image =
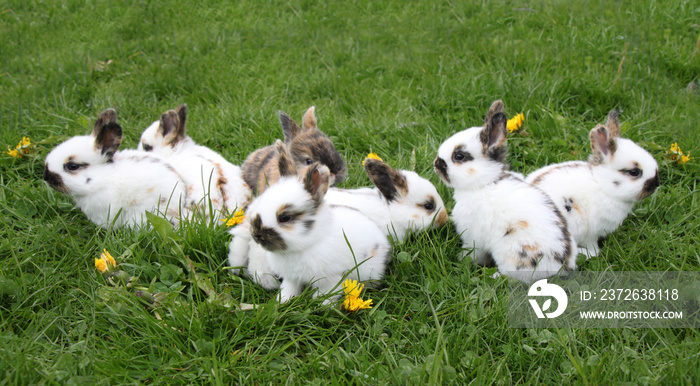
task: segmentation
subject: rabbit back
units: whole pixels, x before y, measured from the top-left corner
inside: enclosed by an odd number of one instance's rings
[[[563,268],[565,271],[575,269],[576,244],[568,230],[566,221],[549,197],[541,191],[516,178],[509,176],[494,184],[475,191],[455,192],[456,203],[452,215],[457,231],[461,236],[465,248],[469,249],[473,248],[473,260],[480,265],[497,264],[500,273],[526,281],[549,276]]]

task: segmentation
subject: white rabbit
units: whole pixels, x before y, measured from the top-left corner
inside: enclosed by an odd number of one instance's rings
[[[546,194],[508,172],[505,162],[507,130],[503,104],[500,100],[493,103],[487,114],[484,127],[471,127],[454,135],[440,145],[434,164],[435,171],[447,185],[454,188],[455,206],[451,216],[466,249],[473,249],[472,259],[479,264],[496,264],[500,273],[529,283],[561,272],[576,269],[576,245],[567,228],[566,220]]]
[[[574,161],[550,165],[537,170],[528,175],[526,181],[541,189],[551,197],[557,207],[567,220],[570,231],[579,246],[579,251],[589,256],[598,256],[598,240],[608,234],[615,231],[632,210],[635,202],[652,194],[659,185],[658,166],[653,156],[629,139],[620,138],[620,128],[618,112],[613,109],[609,114],[605,125],[598,125],[590,131],[592,153],[588,162]]]
[[[382,161],[368,158],[365,162],[365,171],[376,188],[342,189],[330,188],[325,197],[326,202],[334,206],[343,206],[356,209],[377,223],[386,235],[391,235],[396,241],[403,241],[410,231],[424,231],[434,224],[439,227],[445,224],[449,219],[443,202],[434,185],[426,179],[411,171],[394,169]]]
[[[365,159],[365,169],[376,188],[342,189],[330,188],[324,199],[326,203],[335,207],[341,206],[357,210],[375,222],[386,236],[390,235],[399,242],[403,241],[410,231],[423,231],[434,225],[440,227],[448,221],[448,216],[443,202],[434,185],[414,172],[394,169],[382,161],[371,159]],[[274,289],[279,287],[278,277],[271,273],[264,260],[265,252],[255,241],[247,245],[245,240],[249,240],[249,225],[245,224],[230,231],[234,236],[230,249],[229,262],[230,266],[245,266],[242,273],[252,278],[257,283],[267,289]],[[243,256],[238,260],[236,256]]]
[[[231,213],[237,208],[244,207],[249,203],[251,191],[247,184],[243,180],[240,167],[232,164],[225,159],[218,153],[204,146],[196,144],[186,133],[187,104],[183,104],[175,110],[170,110],[162,114],[160,120],[155,122],[144,131],[138,145],[138,149],[163,156],[180,172],[187,183],[188,189],[188,206],[192,209],[198,208],[208,215],[210,204],[215,213],[214,217],[218,218],[230,211]]]
[[[317,295],[326,294],[334,290],[345,276],[364,282],[380,280],[383,276],[390,251],[389,241],[376,224],[357,210],[343,207],[333,207],[324,203],[324,196],[329,186],[330,172],[325,165],[313,164],[306,169],[301,180],[297,177],[293,159],[282,142],[278,141],[276,145],[278,153],[278,166],[281,177],[277,183],[269,187],[249,205],[247,216],[251,238],[267,251],[266,255],[270,270],[282,278],[279,300],[284,302],[297,295],[308,285],[318,289]]]
[[[146,211],[165,214],[171,221],[176,221],[180,215],[187,215],[187,211],[183,206],[186,201],[187,193],[185,183],[174,167],[158,156],[134,150],[118,151],[122,138],[122,128],[117,123],[117,116],[114,109],[107,109],[99,115],[91,135],[73,137],[54,148],[46,157],[43,179],[54,189],[72,197],[76,204],[91,221],[100,227],[108,227],[114,220],[114,226],[133,226],[143,223]]]

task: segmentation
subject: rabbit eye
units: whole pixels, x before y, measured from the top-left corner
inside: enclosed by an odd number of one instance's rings
[[[288,215],[284,214],[278,216],[278,222],[281,223],[285,223],[291,221],[292,217]]]
[[[640,177],[642,174],[642,170],[638,168],[634,168],[632,169],[627,169],[623,170],[623,172],[634,178]]]
[[[64,170],[71,172],[75,171],[83,167],[87,166],[87,164],[80,164],[70,161],[64,164]]]
[[[431,211],[435,209],[435,205],[434,202],[430,201],[429,201],[424,204],[423,205],[423,206],[426,210]]]
[[[144,151],[149,152],[153,150],[153,146],[149,145],[144,143],[143,146]]]
[[[313,160],[311,158],[307,158],[305,161],[306,165],[309,165],[313,163]]]
[[[454,162],[461,163],[473,160],[474,158],[467,152],[461,150],[457,150],[453,153],[452,158]]]

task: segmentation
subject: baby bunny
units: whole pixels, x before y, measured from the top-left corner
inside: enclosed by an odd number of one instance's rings
[[[589,132],[592,152],[588,162],[574,161],[550,165],[537,170],[527,176],[526,181],[539,188],[549,195],[567,220],[570,231],[580,247],[578,251],[589,256],[598,256],[598,240],[608,234],[615,231],[632,210],[635,202],[651,195],[659,185],[658,168],[657,162],[649,153],[629,139],[621,138],[618,112],[613,110],[608,114],[606,125],[598,125]]]
[[[52,188],[73,198],[76,204],[95,225],[107,228],[113,220],[115,226],[132,226],[143,223],[145,211],[156,213],[163,212],[171,221],[188,212],[182,207],[186,199],[186,186],[178,171],[161,157],[134,150],[118,151],[122,138],[122,128],[118,123],[115,109],[107,109],[99,115],[91,135],[73,137],[54,148],[46,158],[43,178]]]
[[[434,224],[439,227],[447,222],[448,216],[443,202],[434,185],[414,172],[405,170],[396,170],[380,160],[367,158],[365,162],[365,171],[376,188],[342,189],[330,188],[325,197],[326,202],[336,207],[342,206],[358,210],[379,225],[380,229],[398,241],[403,241],[410,231],[424,231]]]
[[[385,235],[374,222],[356,210],[344,207],[333,207],[323,201],[328,188],[331,174],[326,166],[315,163],[305,168],[302,176],[297,177],[295,161],[284,145],[278,142],[276,146],[278,153],[279,181],[266,189],[264,193],[253,200],[248,209],[247,217],[250,222],[250,233],[254,241],[267,251],[267,262],[271,270],[282,278],[279,300],[284,302],[297,295],[308,285],[318,289],[317,296],[333,291],[345,276],[360,281],[374,281],[382,278],[389,257],[390,245]]]
[[[473,248],[473,260],[479,264],[496,264],[500,273],[529,283],[550,276],[560,271],[575,270],[576,245],[567,228],[566,220],[546,194],[508,172],[504,161],[507,153],[506,139],[507,133],[503,102],[499,100],[493,103],[488,112],[483,127],[474,127],[455,134],[440,145],[434,164],[435,170],[446,185],[454,188],[455,207],[452,213],[454,223],[466,249]]]
[[[216,152],[204,146],[196,144],[186,133],[186,125],[187,105],[183,104],[175,110],[170,110],[162,114],[159,121],[155,122],[144,131],[139,142],[138,149],[162,156],[180,172],[187,183],[188,193],[188,207],[193,209],[199,208],[207,215],[210,207],[216,212],[214,217],[247,205],[250,200],[250,188],[243,180],[240,167],[230,163]]]
[[[427,180],[410,171],[396,170],[379,160],[365,159],[365,169],[376,188],[342,189],[329,188],[324,200],[333,207],[343,207],[357,210],[375,222],[386,236],[391,235],[396,241],[403,241],[410,231],[424,231],[433,225],[440,226],[444,225],[448,219],[444,204],[435,187]],[[230,231],[234,236],[230,249],[229,264],[234,267],[247,265],[242,272],[266,289],[274,289],[279,287],[278,278],[270,272],[265,260],[265,251],[257,242],[247,243],[245,234],[249,232],[249,226],[245,223]]]
[[[318,129],[314,113],[315,109],[312,105],[303,116],[301,129],[290,116],[283,112],[279,111],[279,117],[282,128],[285,143],[289,149],[294,160],[296,170],[301,172],[314,162],[327,166],[330,171],[329,185],[333,186],[345,180],[347,172],[345,163],[328,137]],[[280,177],[275,156],[275,144],[257,150],[249,155],[242,165],[243,178],[251,188],[253,195],[261,194],[267,187],[275,183]]]

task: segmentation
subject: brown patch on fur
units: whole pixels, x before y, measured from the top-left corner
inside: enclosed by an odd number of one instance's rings
[[[589,162],[594,165],[602,164],[605,160],[606,156],[614,154],[616,147],[616,141],[609,134],[605,126],[601,125],[598,125],[590,131],[590,140],[592,152],[589,158]]]
[[[561,165],[554,167],[551,168],[547,171],[541,174],[531,182],[531,185],[537,185],[550,174],[556,171],[563,169],[573,168],[586,167],[590,167],[589,165],[582,163],[580,164],[573,164]]]
[[[534,269],[545,254],[540,250],[540,245],[536,243],[532,245],[528,244],[522,246],[520,251],[518,254],[517,264],[517,269]]]
[[[60,192],[65,194],[69,194],[68,190],[63,183],[62,178],[59,174],[52,172],[48,169],[48,165],[46,165],[43,174],[43,178],[48,184],[52,188]]]
[[[524,229],[529,227],[529,223],[526,221],[522,220],[517,222],[516,226],[508,226],[504,235],[505,236],[507,236],[514,233],[519,229]]]
[[[307,110],[302,118],[302,130],[315,129],[317,128],[317,123],[315,115],[315,107],[313,106]]]
[[[453,150],[451,158],[454,163],[459,165],[460,164],[468,162],[473,160],[475,158],[461,145],[457,145]]]
[[[491,120],[495,114],[499,113],[503,113],[505,112],[504,108],[504,104],[502,100],[497,100],[492,103],[492,104],[487,112],[487,113],[484,120],[484,124],[487,125]]]
[[[154,192],[155,190],[155,188],[151,187],[147,189],[146,192],[146,193],[150,194]]]
[[[162,114],[160,120],[160,124],[157,132],[162,135],[166,144],[172,147],[176,145],[182,140],[186,138],[186,123],[187,105],[183,104],[175,110],[169,110]]]
[[[297,172],[297,169],[294,164],[292,157],[287,148],[281,140],[276,140],[275,147],[277,152],[278,160],[277,164],[278,170],[280,177],[285,176],[295,176]]]
[[[335,175],[335,184],[339,183],[345,180],[347,171],[345,163],[328,137],[322,132],[317,129],[311,129],[303,131],[292,140],[289,146],[289,150],[295,160],[298,171],[309,165],[306,159],[311,159],[311,162],[318,162],[328,167],[331,173]]]
[[[286,204],[279,208],[276,213],[276,218],[280,227],[287,229],[291,229],[294,225],[299,217],[300,217],[305,213],[300,211],[293,211],[289,209],[293,206],[290,204]],[[282,221],[283,217],[286,221]],[[288,216],[288,219],[284,218]]]
[[[534,245],[524,245],[522,248],[531,252],[535,252],[535,251],[539,250],[539,244],[535,243]]]
[[[289,115],[282,111],[279,111],[279,118],[281,126],[283,133],[284,142],[288,144],[297,136],[301,129],[298,125]]]
[[[617,110],[611,110],[608,115],[607,120],[605,125],[608,130],[610,134],[611,139],[617,138],[621,138],[621,129],[619,121],[619,114]]]
[[[578,215],[582,215],[582,211],[579,204],[573,200],[573,198],[569,197],[571,198],[565,198],[564,201],[564,207],[567,212],[572,212],[570,211],[574,210],[580,214]]]
[[[447,167],[446,163],[442,158],[438,157],[437,156],[433,163],[434,169],[437,174],[444,180],[449,183],[450,179],[447,173]]]
[[[269,251],[283,251],[287,249],[287,247],[284,241],[277,231],[271,228],[265,227],[262,226],[262,221],[259,215],[256,215],[254,219],[251,222],[251,234],[254,240],[264,248]]]
[[[398,196],[405,196],[408,192],[407,182],[404,176],[399,172],[380,160],[372,159],[366,159],[364,165],[366,173],[370,179],[387,201],[391,202],[396,200]]]
[[[344,205],[336,204],[330,204],[329,206],[332,208],[340,208],[352,210],[356,212],[359,212],[362,213],[356,208]]]
[[[92,136],[97,136],[102,127],[110,123],[117,123],[117,115],[116,111],[112,108],[108,108],[101,112],[95,122],[95,124],[92,132]]]
[[[318,208],[322,202],[329,186],[329,173],[327,168],[321,165],[313,164],[306,171],[303,181],[304,188],[311,196],[315,204],[315,208]]]
[[[571,256],[572,252],[573,246],[571,242],[571,236],[568,229],[567,223],[565,218],[552,202],[551,204],[553,209],[558,218],[557,224],[561,233],[560,238],[564,243],[564,250],[560,253],[554,253],[553,258],[563,266],[565,270],[568,270],[568,266],[566,263],[569,258],[576,258]]]
[[[262,194],[269,184],[273,184],[280,178],[277,166],[276,148],[272,145],[257,150],[250,154],[241,166],[241,173],[244,180],[251,189],[253,195]]]
[[[502,112],[498,112],[493,115],[491,119],[480,132],[480,139],[483,148],[482,152],[484,156],[495,161],[503,163],[507,154],[508,149],[506,144],[507,136],[507,131],[506,127],[507,123],[507,116]]]
[[[642,189],[637,198],[639,200],[647,197],[654,193],[660,184],[660,180],[657,172],[654,177],[646,181]]]
[[[99,129],[95,138],[95,149],[101,151],[101,154],[106,156],[111,159],[113,155],[118,149],[122,141],[122,127],[115,122],[109,122]]]
[[[216,187],[220,194],[222,198],[222,203],[221,201],[222,206],[221,208],[223,212],[227,212],[229,208],[228,207],[228,197],[226,191],[226,186],[228,183],[228,179],[224,175],[224,173],[220,163],[215,162],[208,160],[210,162],[214,165],[216,175],[218,176],[216,182]],[[211,200],[219,206],[218,200]]]
[[[439,227],[440,227],[447,223],[449,219],[447,211],[443,208],[442,208],[439,213],[437,217],[435,222],[438,228]]]

